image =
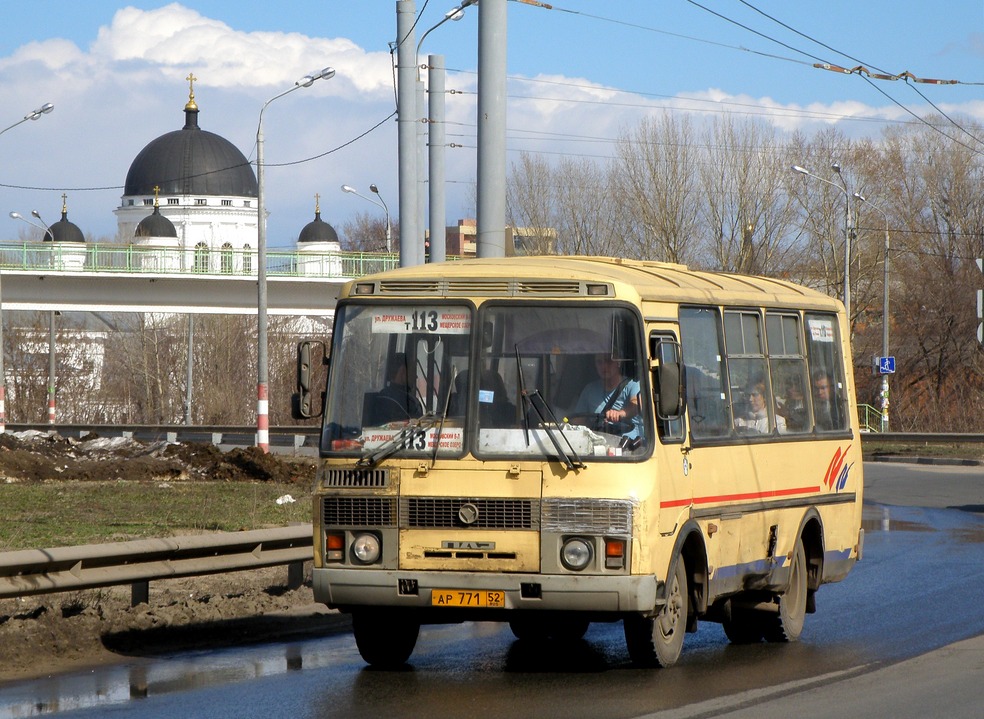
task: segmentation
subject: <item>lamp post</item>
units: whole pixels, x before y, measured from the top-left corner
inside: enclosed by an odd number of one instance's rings
[[[889,357],[889,271],[890,237],[887,212],[880,206],[870,201],[858,192],[852,194],[857,200],[870,206],[882,215],[885,221],[884,238],[883,310],[882,349],[882,358]],[[887,432],[889,427],[889,386],[888,373],[882,370],[881,393],[881,432]]]
[[[2,290],[0,290],[0,433],[4,433],[6,426],[5,397],[5,375],[3,331],[2,310]],[[45,104],[29,113],[22,119],[7,127],[0,131],[0,135],[28,120],[36,120],[45,114],[49,114],[54,108],[53,103],[45,103]],[[2,256],[0,256],[0,265],[2,265]]]
[[[55,425],[56,413],[56,389],[55,334],[55,311],[50,311],[49,316],[49,360],[47,394],[47,408],[48,424]],[[14,211],[10,212],[9,216],[13,219],[22,221],[44,232],[44,237],[50,237],[53,242],[54,237],[50,227],[43,220],[37,210],[32,210],[30,214],[39,221],[40,225],[30,221],[19,213]]]
[[[802,174],[832,186],[845,195],[845,252],[843,276],[843,297],[849,328],[851,321],[850,260],[851,256],[850,195],[845,182],[840,173],[840,166],[835,162],[831,167],[841,178],[843,186],[819,176],[798,165],[791,166],[791,170],[797,173]]]
[[[445,211],[443,153],[443,121],[444,67],[443,56],[430,56],[427,66],[420,63],[420,52],[425,39],[429,34],[449,21],[458,22],[464,17],[466,8],[477,4],[478,0],[465,0],[445,13],[443,18],[424,32],[416,46],[415,55],[416,81],[415,85],[416,117],[421,121],[416,145],[417,161],[417,219],[422,231],[424,224],[424,184],[428,183],[429,207],[429,223],[431,238],[431,254],[440,243],[440,261],[444,260]],[[430,80],[429,103],[430,111],[425,110],[423,84],[421,71],[424,67],[428,68]],[[418,263],[428,262],[430,258],[424,248],[425,244],[422,240],[416,250]],[[435,118],[434,109],[438,103],[437,92],[441,97],[441,115],[439,120]],[[427,169],[425,170],[424,152],[427,147]],[[441,134],[440,139],[436,133],[439,122]],[[439,57],[439,63],[432,62]]]
[[[298,89],[309,87],[318,79],[329,79],[335,75],[335,69],[327,67],[303,77],[296,82],[294,86],[266,101],[260,110],[257,133],[257,197],[258,219],[257,254],[258,274],[258,336],[257,359],[258,372],[257,387],[257,446],[265,453],[269,451],[268,349],[266,247],[264,160],[263,112],[272,102]]]
[[[373,199],[360,193],[352,187],[348,185],[342,185],[341,190],[346,193],[353,194],[383,209],[386,217],[386,233],[385,237],[386,245],[386,252],[392,253],[391,240],[391,220],[389,210],[378,189],[375,184],[370,184],[370,191],[375,194],[378,200]]]

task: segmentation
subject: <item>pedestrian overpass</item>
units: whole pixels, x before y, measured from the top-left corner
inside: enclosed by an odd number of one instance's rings
[[[118,244],[28,242],[0,244],[0,306],[3,310],[109,312],[156,312],[206,314],[257,314],[257,251],[236,251],[236,258],[214,251],[211,258],[195,250],[138,247]],[[267,312],[272,315],[322,315],[334,311],[340,287],[350,279],[398,266],[398,255],[389,253],[317,252],[301,250],[267,250]]]

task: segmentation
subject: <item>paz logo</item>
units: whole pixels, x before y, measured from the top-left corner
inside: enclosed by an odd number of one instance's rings
[[[851,447],[849,444],[845,449],[838,448],[835,452],[828,466],[824,479],[824,483],[828,489],[842,490],[846,483],[850,470],[853,465],[845,465],[846,456]]]

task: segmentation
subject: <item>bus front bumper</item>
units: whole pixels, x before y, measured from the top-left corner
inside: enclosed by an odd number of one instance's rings
[[[336,608],[370,607],[431,608],[433,591],[503,592],[505,610],[547,610],[624,613],[629,612],[652,613],[657,606],[658,582],[654,576],[543,575],[532,574],[445,572],[416,572],[363,569],[337,569],[315,568],[313,572],[314,600]]]

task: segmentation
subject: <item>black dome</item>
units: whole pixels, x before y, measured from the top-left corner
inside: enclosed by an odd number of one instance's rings
[[[320,216],[320,210],[317,210],[313,221],[309,222],[302,230],[298,238],[298,243],[327,242],[338,242],[338,235],[334,228],[329,224],[323,221]]]
[[[172,222],[167,218],[160,214],[159,210],[159,206],[155,205],[153,213],[140,221],[136,228],[134,235],[136,237],[156,237],[177,238],[177,232]]]
[[[216,134],[200,129],[197,122],[198,108],[190,103],[185,109],[186,123],[183,129],[166,133],[147,144],[132,162],[126,177],[124,196],[152,195],[156,186],[163,195],[241,196],[257,197],[257,183],[252,167],[240,150],[227,140]]]
[[[63,207],[61,219],[49,226],[50,232],[45,234],[44,241],[67,242],[73,242],[84,243],[85,239],[81,229],[76,225],[68,220],[67,215],[67,210]]]

